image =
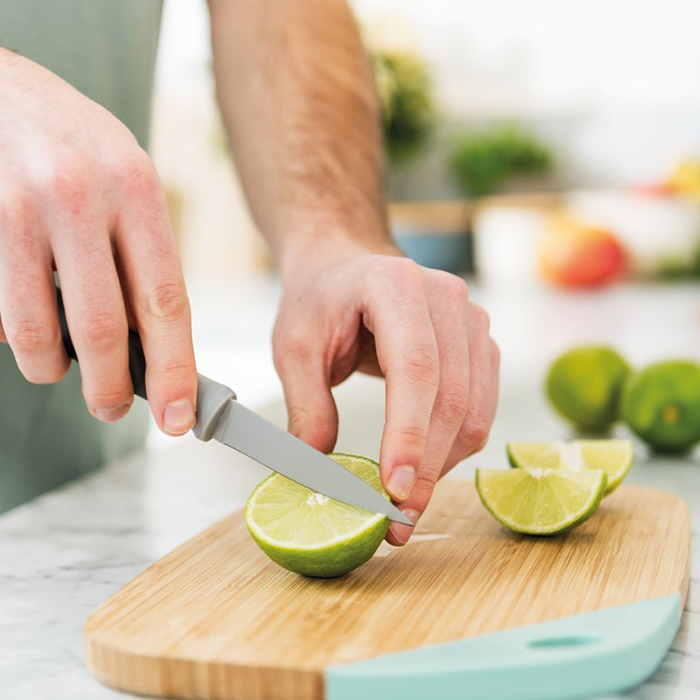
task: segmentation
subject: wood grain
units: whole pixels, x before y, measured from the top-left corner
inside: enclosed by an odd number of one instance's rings
[[[323,672],[328,665],[491,632],[679,592],[684,599],[688,582],[690,528],[687,506],[681,498],[664,491],[625,486],[605,500],[598,513],[584,525],[563,537],[541,539],[522,537],[499,526],[481,506],[472,482],[446,481],[441,484],[416,534],[449,535],[445,537],[420,538],[403,549],[393,549],[343,578],[331,580],[305,579],[280,568],[265,557],[247,533],[241,512],[234,513],[170,553],[132,581],[91,615],[85,624],[85,652],[88,665],[103,682],[123,690],[160,696],[233,700],[322,700]]]

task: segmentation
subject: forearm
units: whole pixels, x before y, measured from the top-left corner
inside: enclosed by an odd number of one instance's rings
[[[344,0],[209,0],[212,19],[212,35],[218,96],[231,146],[254,216],[283,269],[294,265],[310,251],[329,250],[338,242],[379,251],[392,249],[385,216],[383,160],[379,127],[378,107],[370,67],[355,23]]]

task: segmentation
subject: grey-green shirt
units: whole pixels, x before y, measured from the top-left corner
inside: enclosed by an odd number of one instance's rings
[[[38,62],[111,111],[129,127],[143,146],[147,148],[153,81],[163,0],[0,0],[0,44]],[[9,347],[0,344],[0,513],[91,469],[143,443],[147,426],[144,403],[136,402],[127,418],[114,425],[103,425],[90,416],[82,399],[79,373],[75,365],[60,384],[39,386],[27,383],[19,372]]]

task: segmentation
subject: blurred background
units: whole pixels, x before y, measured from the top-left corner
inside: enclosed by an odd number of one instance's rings
[[[562,351],[581,342],[610,344],[635,366],[670,357],[700,358],[700,63],[700,4],[692,0],[642,1],[514,0],[351,0],[373,61],[382,107],[392,228],[403,250],[419,262],[467,276],[474,297],[492,314],[493,334],[503,351],[503,385],[509,393],[540,382],[549,363]],[[214,98],[206,4],[200,0],[165,2],[152,130],[152,153],[164,184],[192,298],[199,369],[230,383],[244,400],[260,405],[280,395],[268,344],[280,289],[266,247],[255,230],[230,161]]]

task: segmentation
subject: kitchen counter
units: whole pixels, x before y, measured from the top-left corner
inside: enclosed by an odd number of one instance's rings
[[[153,436],[147,449],[0,516],[0,699],[5,700],[107,700],[126,696],[98,684],[82,661],[82,624],[91,611],[134,576],[177,545],[241,505],[266,470],[216,444],[204,445],[189,437],[174,440]],[[545,368],[557,352],[584,339],[613,343],[635,364],[671,356],[700,356],[700,295],[696,286],[627,286],[586,296],[546,293],[541,290],[501,290],[473,289],[472,295],[490,310],[494,337],[500,342],[503,358],[500,410],[486,450],[454,469],[453,475],[468,479],[476,466],[505,466],[504,441],[567,438],[567,429],[546,406],[540,387]],[[203,372],[231,384],[249,406],[258,407],[272,420],[283,424],[284,412],[279,395],[267,345],[278,291],[275,283],[265,282],[229,290],[229,294],[203,290],[193,295],[196,340]],[[700,546],[700,465],[697,453],[681,459],[651,458],[640,445],[628,481],[663,488],[682,494],[690,506],[693,534],[690,590],[680,632],[662,666],[645,684],[619,697],[643,700],[690,700],[700,694]],[[339,450],[377,456],[382,420],[382,383],[358,376],[336,390],[341,418]]]

